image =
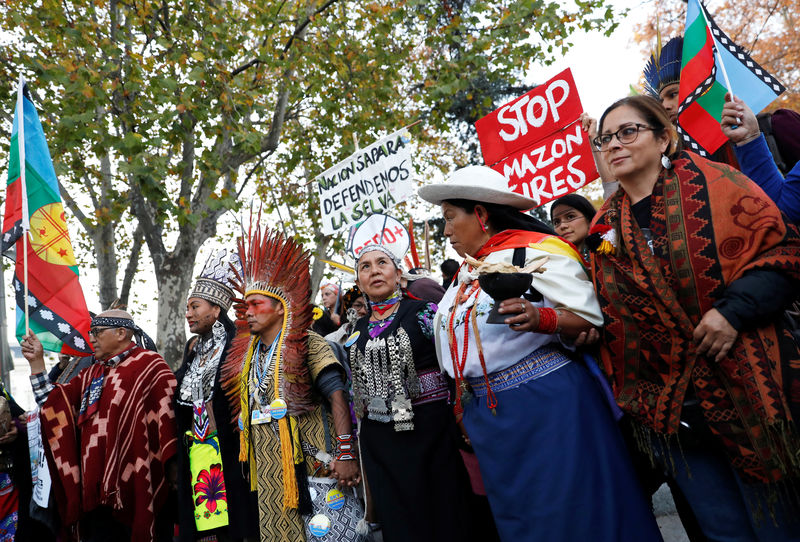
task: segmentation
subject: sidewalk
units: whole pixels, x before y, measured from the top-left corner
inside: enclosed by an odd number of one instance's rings
[[[653,496],[653,501],[654,513],[663,538],[665,542],[688,542],[689,539],[684,530],[678,515],[670,492],[668,486],[664,483]]]

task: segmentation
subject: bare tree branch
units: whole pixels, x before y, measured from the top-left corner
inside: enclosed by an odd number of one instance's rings
[[[124,305],[128,304],[129,297],[133,279],[138,268],[142,245],[144,241],[144,234],[140,223],[133,235],[131,251],[124,275],[119,298]]]
[[[64,185],[58,180],[58,184],[63,200],[67,207],[77,219],[87,233],[91,236],[94,232],[95,226],[86,216],[69,193]]]
[[[774,4],[770,7],[762,25],[755,37],[748,50],[747,53],[751,54],[755,47],[758,42],[759,38],[764,30],[768,22],[772,17],[779,6],[781,0],[776,0]]]
[[[263,163],[272,153],[267,153],[262,155],[257,162],[246,176],[239,188],[236,194],[237,199],[240,197],[244,189],[254,174],[260,167]]]
[[[292,46],[293,42],[297,39],[303,38],[305,34],[308,25],[314,17],[320,14],[339,0],[329,0],[321,6],[306,16],[302,22],[298,24],[293,34],[289,39],[284,48],[281,57],[283,59]]]

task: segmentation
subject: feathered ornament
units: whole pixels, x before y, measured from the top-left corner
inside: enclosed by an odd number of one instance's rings
[[[287,404],[288,415],[279,420],[284,489],[283,508],[297,508],[298,498],[297,480],[295,475],[290,417],[304,414],[313,410],[311,379],[306,361],[308,350],[307,337],[312,318],[309,266],[310,256],[301,246],[278,231],[261,230],[259,210],[258,216],[251,214],[248,232],[243,232],[237,243],[240,266],[231,265],[232,273],[231,284],[240,297],[236,301],[238,334],[233,342],[220,376],[222,387],[230,404],[234,424],[238,424],[240,431],[240,462],[249,462],[251,489],[256,489],[255,456],[251,448],[249,375],[259,339],[250,335],[244,316],[244,301],[249,295],[260,294],[276,300],[282,304],[284,316],[275,357],[273,391],[274,397],[283,399]]]
[[[616,232],[612,226],[601,224],[595,224],[591,229],[585,241],[586,246],[592,251],[598,254],[602,254],[611,255],[615,254],[617,245]]]
[[[662,47],[660,33],[658,33],[656,47],[644,69],[645,87],[646,92],[655,98],[659,100],[661,91],[668,85],[679,82],[681,69],[683,37],[679,36],[672,38]]]

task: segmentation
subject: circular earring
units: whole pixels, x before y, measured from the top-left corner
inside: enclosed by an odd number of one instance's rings
[[[672,165],[672,163],[669,157],[664,154],[662,154],[661,161],[662,166],[666,169],[671,169]]]

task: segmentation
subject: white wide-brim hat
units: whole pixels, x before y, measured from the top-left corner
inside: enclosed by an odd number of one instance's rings
[[[528,210],[538,205],[538,201],[512,191],[509,187],[505,177],[500,173],[486,166],[468,166],[456,171],[443,183],[421,187],[418,191],[418,195],[424,200],[437,205],[446,200],[457,199],[462,199],[486,203],[492,203],[511,206],[521,210]]]

